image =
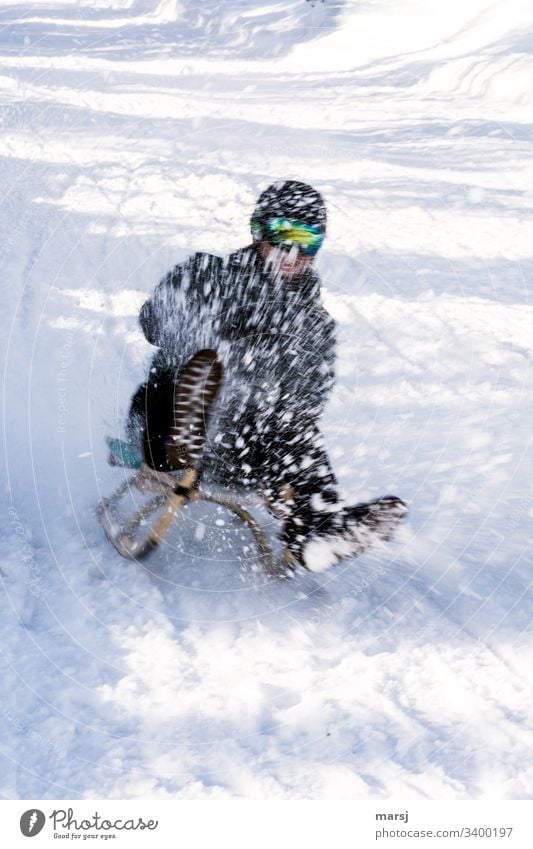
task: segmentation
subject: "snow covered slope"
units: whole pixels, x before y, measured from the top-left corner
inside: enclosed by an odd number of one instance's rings
[[[0,795],[10,798],[158,797],[163,798],[530,798],[533,792],[531,531],[533,307],[532,303],[531,12],[529,0],[425,0],[356,2],[137,0],[11,3],[0,4],[1,286],[4,430],[0,576],[3,590],[1,626]],[[319,258],[327,306],[339,324],[338,382],[322,424],[344,495],[354,501],[394,491],[411,503],[410,526],[396,545],[318,576],[303,576],[280,587],[240,573],[234,549],[226,552],[213,525],[210,552],[197,546],[194,520],[143,568],[124,562],[105,544],[92,509],[100,494],[112,491],[121,473],[106,466],[103,436],[120,433],[129,397],[144,375],[151,349],[138,330],[137,309],[163,273],[191,250],[228,251],[248,242],[248,216],[260,188],[283,176],[310,181],[325,194],[330,211],[330,235]]]

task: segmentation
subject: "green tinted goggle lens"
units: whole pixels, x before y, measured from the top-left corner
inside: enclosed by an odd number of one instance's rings
[[[285,245],[289,247],[297,246],[303,254],[311,256],[316,254],[322,244],[324,236],[319,227],[284,218],[276,218],[268,220],[259,228],[262,236],[273,246]]]

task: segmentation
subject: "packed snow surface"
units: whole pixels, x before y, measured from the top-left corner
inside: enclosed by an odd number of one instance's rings
[[[533,793],[531,574],[533,383],[531,83],[531,0],[310,1],[119,0],[4,2],[0,5],[1,195],[2,236],[0,245],[4,419],[2,553],[0,792],[6,798],[530,798]],[[309,181],[324,193],[330,213],[329,235],[318,259],[325,304],[338,323],[338,380],[321,425],[344,496],[352,503],[392,492],[410,504],[409,524],[395,543],[328,571],[270,584],[239,564],[251,551],[226,515],[192,506],[162,550],[143,566],[123,561],[104,539],[93,506],[121,482],[123,473],[106,465],[105,435],[121,435],[129,397],[145,375],[152,350],[138,328],[137,310],[163,274],[194,249],[224,254],[249,242],[248,219],[259,191],[280,177]]]

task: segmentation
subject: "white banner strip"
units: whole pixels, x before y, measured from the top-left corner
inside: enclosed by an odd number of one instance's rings
[[[199,849],[230,846],[234,849],[284,849],[289,846],[310,849],[366,849],[371,846],[415,849],[465,847],[533,847],[533,803],[528,801],[448,801],[410,802],[250,801],[116,801],[70,801],[0,801],[2,845],[8,847],[29,846],[42,847],[62,845],[67,841],[85,845],[137,846],[152,847],[169,846]],[[27,843],[34,837],[35,844]]]

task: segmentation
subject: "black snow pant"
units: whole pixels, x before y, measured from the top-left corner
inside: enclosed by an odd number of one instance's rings
[[[322,438],[315,421],[308,419],[281,426],[279,416],[270,422],[262,422],[258,429],[251,419],[241,420],[233,433],[225,432],[221,441],[216,447],[219,475],[215,472],[214,477],[235,485],[243,485],[260,492],[285,518],[282,537],[297,556],[302,543],[313,534],[326,532],[340,509],[336,480],[322,443]],[[141,439],[145,462],[156,470],[169,470],[165,450],[165,441],[172,424],[175,383],[171,372],[158,375],[139,387],[131,402],[128,424],[128,435],[131,442],[138,443]]]

